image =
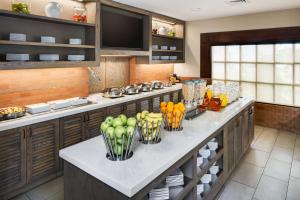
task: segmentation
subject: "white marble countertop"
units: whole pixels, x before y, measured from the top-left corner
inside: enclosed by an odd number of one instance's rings
[[[98,109],[131,101],[161,94],[178,90],[182,88],[182,84],[176,84],[176,85],[159,90],[154,90],[150,92],[146,92],[135,95],[127,95],[124,97],[115,99],[103,98],[97,103],[83,106],[65,109],[44,113],[33,115],[28,115],[21,118],[10,120],[0,122],[0,131],[16,128],[28,125],[46,121],[63,117],[80,113]]]
[[[96,137],[67,148],[63,149],[59,152],[60,157],[72,164],[127,196],[131,197],[156,178],[180,159],[230,120],[254,101],[244,98],[242,98],[233,103],[221,112],[216,112],[208,111],[200,116],[190,121],[183,121],[184,130],[178,133],[162,132],[162,140],[159,144],[149,145],[138,144],[135,149],[133,157],[129,160],[116,162],[105,159],[106,151],[104,142],[101,136]]]

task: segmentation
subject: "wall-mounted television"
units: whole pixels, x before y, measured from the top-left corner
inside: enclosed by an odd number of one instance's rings
[[[104,5],[101,5],[101,48],[106,49],[120,49],[143,50],[148,50],[149,48],[147,35],[149,34],[149,28],[147,27],[149,24],[149,17],[144,15],[113,7]]]

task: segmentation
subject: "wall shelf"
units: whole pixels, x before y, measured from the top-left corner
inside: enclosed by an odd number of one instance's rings
[[[8,45],[14,45],[31,46],[36,46],[53,47],[71,48],[78,48],[89,49],[93,49],[96,47],[93,45],[74,45],[70,44],[52,43],[48,43],[34,42],[30,42],[14,41],[4,40],[0,40],[0,46],[1,44]]]
[[[182,60],[152,60],[151,63],[154,64],[162,64],[177,63],[183,63],[186,61]]]
[[[184,51],[180,50],[162,50],[158,49],[156,50],[152,50],[152,52],[159,52],[172,53],[181,53]]]
[[[172,36],[164,35],[156,34],[152,34],[153,37],[157,37],[171,39],[184,40],[184,38],[180,37]]]
[[[19,14],[12,11],[0,9],[0,15],[3,16],[18,18],[27,19],[38,21],[54,23],[58,23],[65,24],[83,26],[94,27],[97,25],[90,23],[77,22],[70,20],[61,19],[57,18],[54,18],[43,16],[31,14]]]

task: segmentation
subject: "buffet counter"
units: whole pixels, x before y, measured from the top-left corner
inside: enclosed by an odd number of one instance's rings
[[[88,105],[71,108],[67,108],[50,112],[37,114],[33,115],[27,113],[26,116],[19,118],[0,122],[0,131],[4,131],[10,129],[16,128],[29,125],[46,121],[59,118],[76,114],[84,112],[90,111],[123,103],[135,100],[153,96],[161,94],[178,90],[182,88],[182,84],[177,84],[166,88],[158,90],[154,90],[150,92],[143,92],[139,94],[133,95],[127,95],[123,97],[115,99],[103,98],[96,103],[88,104]]]
[[[157,180],[160,180],[159,176],[166,176],[168,170],[173,169],[175,164],[192,152],[198,151],[201,145],[215,134],[218,130],[222,129],[224,148],[224,171],[228,171],[226,162],[228,149],[226,140],[229,129],[224,128],[228,123],[247,109],[252,108],[253,101],[246,98],[241,98],[230,105],[220,112],[216,112],[208,111],[195,119],[183,122],[184,131],[176,132],[162,132],[162,140],[159,144],[145,145],[136,141],[133,157],[125,161],[111,161],[106,158],[106,150],[102,135],[61,150],[58,155],[65,161],[65,167],[64,171],[65,177],[65,196],[66,200],[73,199],[80,199],[91,191],[95,197],[87,196],[84,199],[97,199],[97,189],[101,194],[104,199],[140,199],[149,193],[149,190],[158,185]],[[94,187],[89,189],[88,182],[89,178],[99,182],[101,188]],[[192,183],[190,187],[196,187],[197,181],[192,178]],[[254,126],[253,123],[247,126],[249,129]],[[84,179],[78,178],[84,174]],[[119,195],[114,195],[109,193],[119,193]],[[86,185],[86,187],[76,187],[82,185]],[[193,152],[192,157],[196,155]],[[108,190],[105,185],[109,186]]]

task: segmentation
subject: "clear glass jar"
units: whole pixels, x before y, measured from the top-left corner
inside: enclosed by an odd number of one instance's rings
[[[75,6],[73,10],[73,20],[77,22],[87,22],[87,10],[85,6]]]
[[[11,7],[12,11],[17,12],[15,13],[26,14],[30,14],[31,8],[31,4],[30,0],[12,0],[11,3]]]

